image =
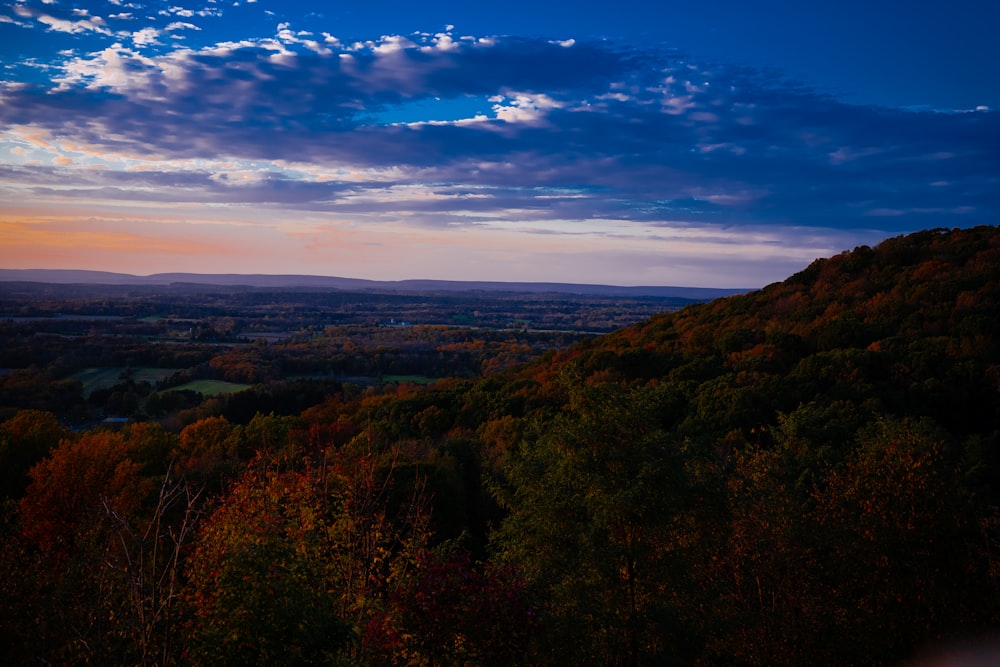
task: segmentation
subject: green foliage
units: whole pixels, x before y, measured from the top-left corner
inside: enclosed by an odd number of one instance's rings
[[[496,537],[502,558],[522,569],[529,588],[543,604],[541,621],[547,632],[539,644],[539,659],[547,664],[639,664],[676,654],[671,639],[681,635],[671,603],[680,555],[676,534],[685,491],[678,449],[659,426],[653,392],[614,385],[571,386],[569,410],[548,424],[537,440],[523,443],[510,456],[504,468],[506,483],[501,493],[509,515]]]
[[[206,665],[328,664],[352,642],[349,627],[338,615],[338,598],[325,579],[315,489],[306,476],[290,472],[250,470],[206,523],[190,565],[189,577],[192,581],[192,663]]]

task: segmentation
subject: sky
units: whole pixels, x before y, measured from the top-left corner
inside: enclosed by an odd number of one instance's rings
[[[998,224],[1000,196],[1000,3],[989,0],[853,0],[511,1],[501,3],[256,0],[89,1],[21,0],[0,5],[0,268],[91,269],[145,275],[161,272],[302,274],[374,279],[479,280],[754,288],[782,280],[819,258],[920,229]]]

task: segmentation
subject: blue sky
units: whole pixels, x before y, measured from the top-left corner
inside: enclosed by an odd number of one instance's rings
[[[882,2],[619,2],[365,3],[182,0],[162,2],[27,0],[0,5],[0,264],[6,268],[81,268],[129,272],[300,273],[380,279],[416,278],[755,287],[785,278],[814,259],[916,229],[996,224],[1000,207],[1000,66],[1000,4],[957,0],[948,3]]]

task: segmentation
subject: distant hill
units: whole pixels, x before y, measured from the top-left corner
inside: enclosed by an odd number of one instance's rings
[[[34,269],[0,269],[0,282],[34,282],[52,284],[127,285],[145,286],[152,285],[194,285],[266,288],[302,288],[317,289],[408,292],[466,292],[473,291],[523,293],[542,293],[637,297],[642,296],[676,298],[704,301],[723,296],[749,292],[744,288],[727,289],[669,286],[641,286],[629,287],[588,284],[515,282],[421,280],[381,281],[336,277],[301,275],[163,273],[144,276],[98,271]]]

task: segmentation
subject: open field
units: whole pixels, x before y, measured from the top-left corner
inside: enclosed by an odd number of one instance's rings
[[[194,391],[206,396],[235,393],[250,388],[249,384],[234,383],[216,380],[194,380],[183,385],[171,388],[172,391],[180,391],[187,390]]]
[[[80,380],[83,384],[83,395],[88,398],[93,392],[110,388],[127,381],[126,373],[136,382],[148,382],[153,385],[175,373],[178,369],[170,368],[140,367],[131,369],[124,367],[90,367],[72,375],[71,379]]]
[[[440,378],[434,378],[422,375],[385,375],[380,379],[385,383],[406,383],[422,385],[430,384],[438,380]]]

